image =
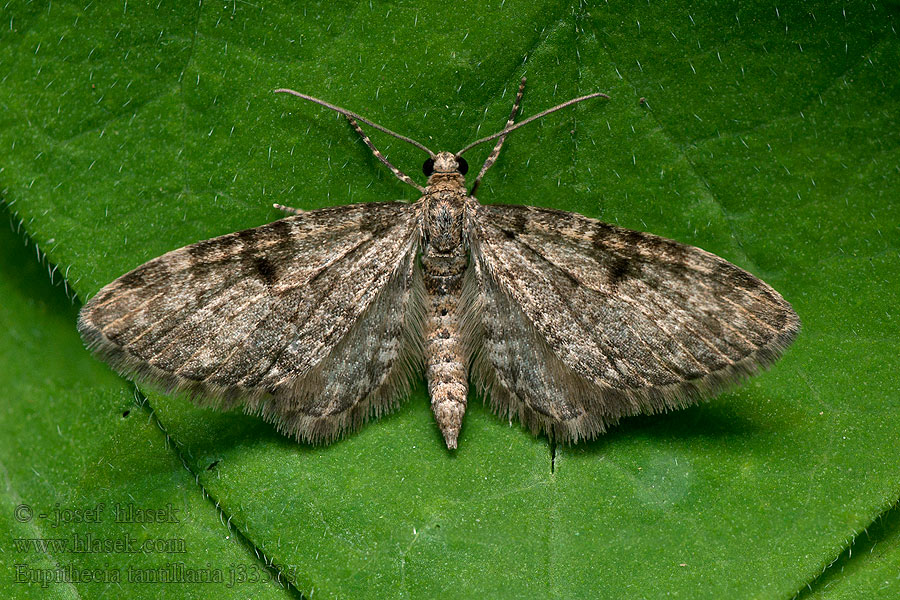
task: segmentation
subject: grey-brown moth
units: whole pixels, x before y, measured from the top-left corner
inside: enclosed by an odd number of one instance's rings
[[[625,229],[572,213],[538,207],[481,205],[473,194],[511,131],[560,108],[605,94],[585,95],[514,124],[524,85],[523,79],[506,128],[455,153],[433,151],[347,110],[291,90],[281,90],[344,114],[375,154],[397,177],[423,192],[417,203],[369,203],[305,211],[281,207],[292,215],[272,223],[189,245],[148,261],[104,287],[81,311],[78,327],[88,346],[120,372],[171,390],[186,391],[198,404],[227,409],[239,405],[275,424],[280,431],[301,441],[326,443],[397,407],[424,368],[434,415],[449,449],[456,447],[471,382],[489,399],[493,412],[565,443],[592,439],[625,416],[681,408],[712,394],[774,362],[794,339],[801,324],[790,304],[762,280],[707,251],[654,235]],[[400,138],[427,152],[424,189],[386,160],[359,127],[359,121]],[[465,150],[495,138],[497,144],[467,193]]]

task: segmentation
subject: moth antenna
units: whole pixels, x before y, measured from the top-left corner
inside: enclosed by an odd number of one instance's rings
[[[491,166],[496,162],[505,140],[505,136],[501,136],[498,140],[493,150],[484,163],[474,182],[473,186],[470,191],[470,195],[474,196],[484,176]],[[514,120],[519,108],[523,95],[526,82],[526,77],[522,76],[510,115],[504,128],[509,127],[514,124]]]
[[[500,131],[492,135],[482,138],[471,143],[456,153],[457,156],[466,152],[476,146],[488,141],[490,141],[505,135],[531,122],[541,118],[551,113],[588,99],[600,97],[606,99],[611,99],[608,95],[599,92],[575,98],[541,112],[511,126],[506,127]]]
[[[430,158],[434,159],[435,155],[432,151],[422,144],[408,137],[398,134],[387,128],[377,124],[353,112],[320,99],[286,88],[274,89],[274,93],[287,93],[330,109],[347,117],[366,124],[378,130],[388,134],[412,145],[427,153]]]
[[[388,167],[397,178],[423,193],[425,192],[425,188],[415,182],[407,175],[388,161],[374,145],[370,139],[355,120],[350,117],[346,117],[350,124],[361,137],[367,146],[378,160]]]

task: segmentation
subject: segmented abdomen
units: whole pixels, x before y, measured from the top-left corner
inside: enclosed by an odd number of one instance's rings
[[[463,277],[468,262],[464,247],[460,246],[447,255],[426,251],[422,257],[424,281],[427,295],[427,317],[425,327],[425,367],[432,409],[449,449],[456,448],[457,440],[466,406],[468,390],[467,368],[468,356],[461,334],[460,319],[460,308]]]

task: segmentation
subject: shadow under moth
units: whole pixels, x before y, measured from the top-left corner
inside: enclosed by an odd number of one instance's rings
[[[149,261],[105,286],[82,308],[77,328],[90,348],[121,373],[175,391],[186,391],[198,404],[228,409],[239,405],[275,424],[278,430],[303,442],[327,443],[398,406],[424,368],[433,413],[449,449],[456,448],[471,381],[498,415],[569,444],[592,439],[625,416],[680,408],[707,397],[773,363],[796,337],[801,322],[789,303],[759,278],[702,249],[562,211],[528,206],[481,205],[473,195],[510,132],[549,113],[601,94],[582,96],[515,123],[525,83],[524,77],[505,128],[454,153],[433,151],[343,108],[291,90],[280,90],[344,114],[375,155],[399,178],[423,193],[418,202],[367,203],[306,211],[275,205],[292,215],[265,225],[189,245]],[[429,180],[424,188],[388,162],[359,126],[360,122],[413,144],[429,155],[422,169]],[[497,139],[470,192],[466,192],[464,151]]]

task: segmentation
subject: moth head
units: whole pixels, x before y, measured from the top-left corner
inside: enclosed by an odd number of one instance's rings
[[[464,176],[468,170],[468,165],[465,159],[449,152],[439,152],[432,158],[427,159],[423,165],[423,172],[426,176],[430,176],[435,173],[457,173]]]

